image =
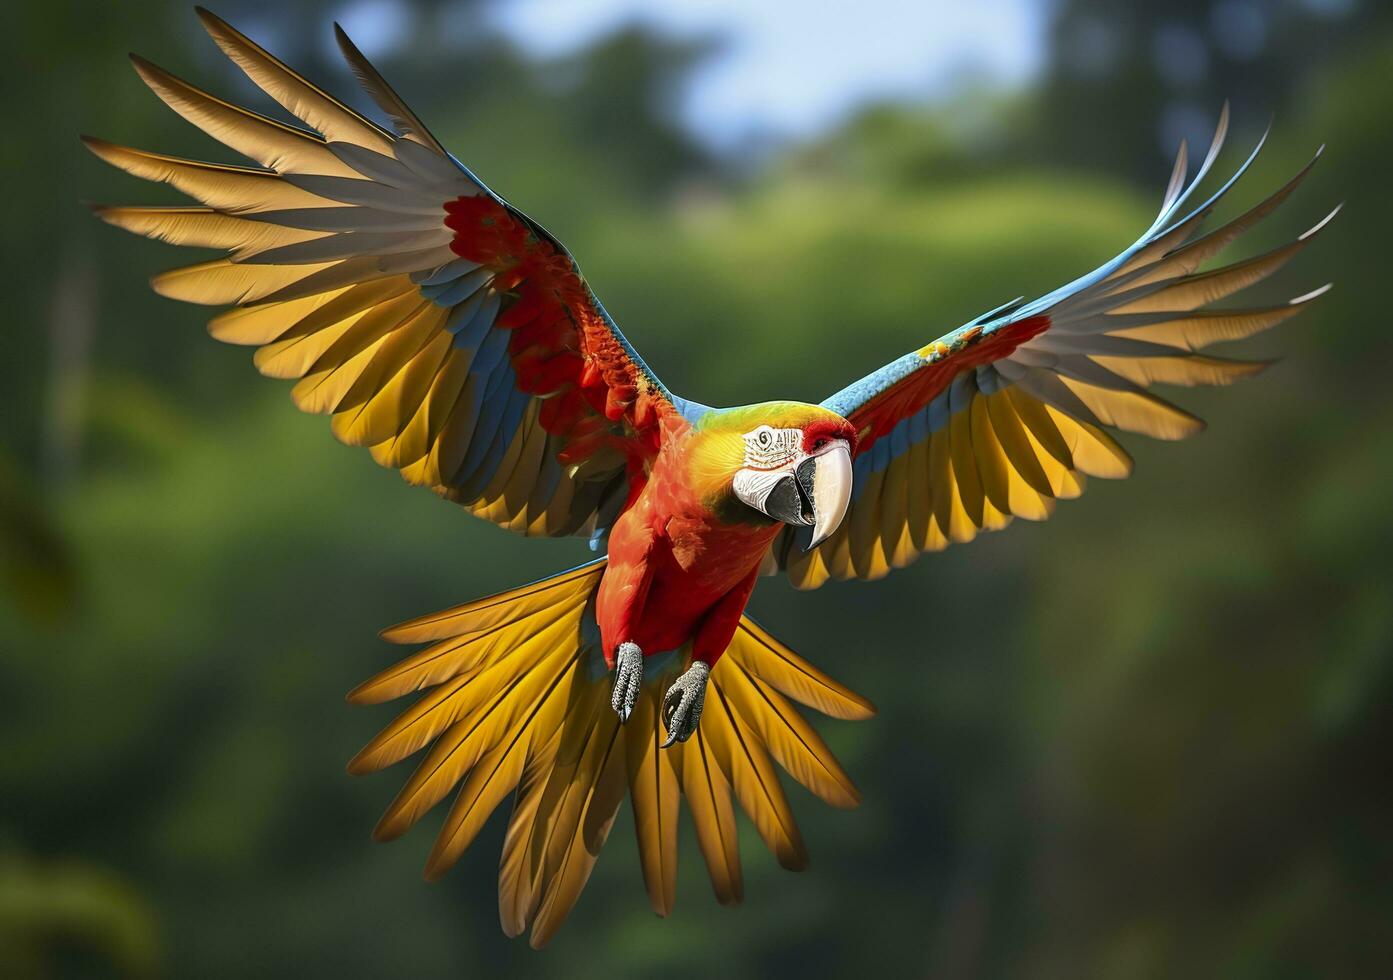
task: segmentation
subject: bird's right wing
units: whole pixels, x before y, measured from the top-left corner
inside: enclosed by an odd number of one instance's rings
[[[136,70],[155,93],[186,120],[260,165],[255,168],[204,163],[148,153],[89,138],[86,143],[102,159],[138,177],[170,184],[200,203],[189,207],[100,207],[96,212],[112,225],[175,244],[226,250],[226,257],[157,275],[152,284],[162,295],[202,305],[236,305],[209,323],[217,340],[258,347],[254,362],[263,375],[297,380],[292,396],[302,410],[333,415],[333,432],[345,443],[370,447],[374,459],[503,526],[530,535],[601,534],[640,488],[661,441],[664,419],[681,419],[678,403],[637,356],[594,296],[568,252],[541,228],[500,198],[448,154],[342,32],[337,34],[345,59],[396,130],[385,130],[316,87],[215,16],[199,9],[205,28],[234,64],[310,130],[288,126],[211,96],[137,57]]]

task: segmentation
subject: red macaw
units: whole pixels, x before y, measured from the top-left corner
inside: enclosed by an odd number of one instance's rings
[[[1011,302],[894,361],[817,405],[781,401],[720,411],[673,395],[620,334],[562,245],[452,158],[339,29],[338,42],[358,79],[392,123],[386,130],[325,93],[207,11],[198,14],[225,55],[308,129],[291,127],[217,99],[136,57],[136,71],[182,117],[259,165],[253,168],[187,161],[87,139],[97,156],[139,177],[170,184],[201,203],[187,207],[98,207],[105,222],[175,244],[227,249],[227,256],[155,276],[158,293],[192,303],[236,306],[209,324],[217,340],[254,346],[262,374],[297,380],[291,395],[302,410],[332,415],[333,434],[479,516],[526,535],[584,535],[607,556],[530,585],[400,625],[383,635],[428,647],[359,686],[349,700],[370,704],[428,690],[352,760],[352,772],[373,771],[433,746],[376,828],[379,838],[397,837],[459,785],[426,870],[432,878],[454,863],[504,796],[516,792],[499,875],[503,930],[544,944],[574,905],[625,794],[631,797],[645,882],[656,913],[673,907],[679,796],[685,796],[718,900],[735,903],[742,893],[732,794],[785,867],[802,868],[807,855],[770,759],[831,805],[855,806],[858,792],[790,699],[842,719],[868,718],[872,705],[812,667],[743,615],[759,574],[785,574],[801,589],[832,579],[871,578],[1018,517],[1037,521],[1083,490],[1086,476],[1126,477],[1132,464],[1107,427],[1175,440],[1200,430],[1200,420],[1146,391],[1151,384],[1226,384],[1263,366],[1195,353],[1207,344],[1246,337],[1292,316],[1324,289],[1269,309],[1201,309],[1276,272],[1325,222],[1276,251],[1207,272],[1198,268],[1283,202],[1310,168],[1236,220],[1200,237],[1200,224],[1253,158],[1211,198],[1187,213],[1182,207],[1213,164],[1226,130],[1227,109],[1198,175],[1187,184],[1183,147],[1157,219],[1136,243],[1099,269],[1032,303]]]

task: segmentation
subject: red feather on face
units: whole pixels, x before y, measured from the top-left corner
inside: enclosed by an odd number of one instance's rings
[[[811,453],[820,449],[828,442],[835,439],[842,439],[848,442],[851,452],[855,456],[858,441],[856,428],[854,424],[848,420],[836,418],[818,418],[802,427],[803,434],[802,445],[804,453]]]

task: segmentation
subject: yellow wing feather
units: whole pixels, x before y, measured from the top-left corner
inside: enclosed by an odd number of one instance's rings
[[[1174,441],[1202,430],[1201,420],[1148,391],[1153,385],[1226,385],[1261,371],[1265,364],[1198,354],[1208,344],[1244,338],[1284,321],[1324,293],[1326,286],[1278,306],[1242,310],[1204,309],[1276,274],[1329,225],[1338,207],[1293,241],[1267,252],[1207,270],[1201,268],[1278,208],[1309,173],[1315,160],[1259,203],[1206,235],[1199,231],[1216,204],[1250,166],[1257,150],[1210,199],[1186,213],[1183,207],[1215,162],[1229,125],[1226,107],[1195,180],[1186,183],[1186,150],[1182,147],[1160,213],[1141,239],[1103,267],[1031,303],[1015,301],[886,366],[823,402],[849,419],[863,435],[854,464],[856,484],[844,525],[850,529],[805,552],[808,533],[785,530],[771,548],[770,569],[785,571],[798,588],[816,588],[829,578],[876,578],[922,554],[1005,526],[1015,517],[1043,521],[1059,500],[1079,496],[1089,475],[1115,480],[1131,473],[1131,459],[1103,427]]]
[[[653,911],[663,918],[671,913],[675,900],[680,787],[673,763],[678,754],[661,748],[660,710],[665,683],[656,684],[649,680],[625,729],[629,792],[638,844],[640,863]]]
[[[702,730],[698,727],[696,734],[673,753],[673,765],[679,779],[715,895],[721,904],[736,904],[743,899],[743,880],[730,784],[716,763]]]
[[[721,668],[721,688],[744,727],[762,741],[776,762],[804,787],[831,805],[842,808],[854,807],[860,803],[859,794],[819,735],[786,699],[765,682],[740,670],[738,662],[731,662],[735,670]]]
[[[750,818],[760,836],[781,865],[790,870],[802,870],[807,864],[807,851],[783,790],[766,749],[743,730],[723,689],[719,675],[713,671],[708,687],[701,725],[709,740],[718,763],[729,779],[742,808]]]
[[[680,802],[684,797],[716,897],[722,903],[740,902],[744,891],[735,818],[736,799],[781,864],[795,870],[806,865],[807,853],[775,764],[820,798],[838,807],[856,806],[858,793],[827,746],[789,699],[841,718],[866,718],[874,711],[868,702],[814,668],[747,618],[712,675],[701,725],[691,740],[662,750],[659,705],[680,661],[649,672],[636,711],[622,729],[610,705],[609,677],[598,657],[597,632],[587,609],[606,562],[601,560],[548,579],[401,624],[383,633],[390,640],[430,645],[360,686],[349,697],[356,702],[378,702],[423,689],[427,692],[369,743],[350,765],[352,772],[376,771],[430,745],[425,757],[387,809],[375,832],[380,839],[399,836],[452,790],[456,791],[426,865],[427,878],[441,876],[476,838],[492,812],[515,789],[515,799],[504,841],[499,878],[500,920],[509,936],[531,930],[532,945],[545,944],[573,908],[604,844],[623,796],[630,795],[645,882],[655,913],[669,915],[675,902]]]

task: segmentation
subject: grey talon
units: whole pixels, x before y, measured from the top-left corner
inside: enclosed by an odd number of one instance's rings
[[[686,742],[695,732],[703,709],[705,692],[710,671],[709,665],[701,661],[693,661],[690,667],[669,688],[664,697],[663,720],[669,735],[661,747],[666,748],[677,742]]]
[[[615,655],[614,678],[611,703],[614,710],[618,715],[621,723],[626,723],[631,714],[642,685],[643,663],[643,655],[641,649],[633,642],[624,642],[619,645]]]

